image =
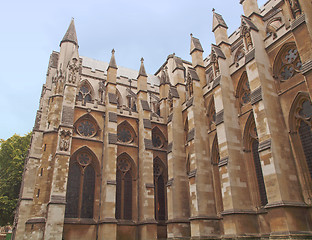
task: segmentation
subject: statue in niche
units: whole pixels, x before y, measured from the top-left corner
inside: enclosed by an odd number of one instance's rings
[[[62,151],[68,151],[69,149],[70,138],[71,134],[70,130],[62,130],[60,133],[60,138],[59,149]]]
[[[193,94],[193,84],[192,80],[190,76],[188,76],[187,81],[187,87],[188,97],[191,97]]]
[[[248,52],[253,46],[253,45],[251,37],[250,31],[246,29],[245,32],[244,37],[246,45]]]
[[[103,97],[105,90],[105,80],[101,81],[99,83],[99,88],[100,102],[103,103]]]
[[[220,74],[219,63],[218,65],[218,61],[215,57],[215,61],[213,63],[215,73],[215,77],[216,77]]]
[[[291,8],[292,13],[294,18],[296,18],[301,14],[301,10],[298,0],[288,0]]]
[[[79,66],[77,65],[77,61],[79,61],[75,58],[73,58],[72,61],[72,63],[68,65],[69,74],[68,78],[68,82],[71,83],[75,83],[77,79],[77,74],[79,71]]]

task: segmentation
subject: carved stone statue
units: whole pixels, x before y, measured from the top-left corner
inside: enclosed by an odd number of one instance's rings
[[[70,83],[75,83],[77,79],[77,74],[79,71],[79,66],[77,65],[77,61],[78,61],[75,57],[74,59],[73,57],[71,65],[70,63],[68,67],[69,72],[68,81]]]
[[[60,136],[59,149],[62,151],[67,151],[69,150],[70,140],[71,133],[70,130],[63,130],[60,132]]]
[[[103,103],[103,95],[105,91],[105,84],[104,86],[105,81],[100,81],[99,84],[99,88],[100,102]]]
[[[298,0],[288,0],[291,8],[292,13],[294,18],[296,18],[301,14],[301,10]]]

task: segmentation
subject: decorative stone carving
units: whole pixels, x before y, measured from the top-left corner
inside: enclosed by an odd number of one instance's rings
[[[60,133],[60,138],[59,149],[62,151],[68,151],[69,149],[70,142],[71,132],[70,130],[61,130]]]
[[[73,58],[71,62],[68,66],[69,75],[68,76],[68,82],[71,83],[76,83],[77,79],[78,79],[79,67],[77,63],[78,60],[75,58]]]
[[[301,10],[300,5],[298,1],[299,0],[288,0],[292,13],[294,18],[296,18],[301,14]]]
[[[103,100],[103,96],[105,93],[105,80],[101,81],[99,83],[99,90],[100,102],[103,103],[104,99]]]

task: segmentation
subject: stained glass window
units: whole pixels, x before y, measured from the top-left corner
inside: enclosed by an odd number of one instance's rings
[[[241,106],[244,105],[245,105],[251,101],[250,93],[251,93],[249,84],[246,74],[245,77],[240,81],[243,81],[241,87],[240,92],[239,90],[240,102]]]
[[[87,120],[83,121],[81,121],[78,125],[77,129],[79,134],[83,136],[90,137],[94,135],[96,131],[96,129],[93,123]]]
[[[281,81],[285,81],[291,78],[297,73],[301,72],[302,65],[299,54],[296,48],[295,44],[289,44],[282,48],[281,52],[277,58],[277,60],[274,66],[275,71],[274,69],[275,74]]]
[[[124,158],[120,158],[117,163],[116,180],[116,206],[115,215],[116,219],[120,219],[131,220],[132,218],[132,173],[131,164],[128,159]]]
[[[93,218],[94,195],[95,187],[95,172],[93,167],[91,164],[92,158],[90,154],[86,152],[81,152],[83,153],[78,153],[75,157],[75,161],[71,164],[69,168],[67,188],[66,199],[65,218]]]
[[[87,102],[92,102],[91,93],[90,87],[86,84],[88,83],[85,83],[80,87],[78,95],[78,99],[80,102],[81,100],[83,105],[86,105]]]
[[[158,161],[162,161],[158,159],[159,160],[154,161],[154,189],[154,199],[155,215],[155,219],[158,221],[165,220],[166,218],[166,212],[165,207],[166,209],[166,204],[165,199],[166,201],[165,190],[165,181],[164,168],[160,165]]]
[[[266,190],[261,166],[259,153],[258,150],[259,143],[258,142],[255,138],[252,142],[252,151],[253,157],[256,173],[258,186],[260,195],[261,205],[264,206],[266,205],[268,201],[267,200]]]
[[[117,137],[119,141],[126,143],[131,141],[132,139],[131,133],[130,130],[125,127],[122,127],[122,128],[118,130]]]
[[[162,140],[160,136],[157,134],[153,134],[152,139],[153,146],[159,148],[163,146]]]

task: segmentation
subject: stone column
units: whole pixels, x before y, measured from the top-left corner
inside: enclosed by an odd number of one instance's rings
[[[115,50],[113,50],[109,66],[107,70],[107,81],[105,98],[106,108],[104,128],[104,157],[102,171],[102,182],[101,203],[98,236],[99,239],[103,240],[108,238],[113,240],[117,238],[117,221],[115,217],[116,203],[116,182],[117,148],[116,141],[117,143],[117,101],[116,90],[117,68],[114,55]]]
[[[138,108],[139,124],[139,162],[139,198],[139,224],[138,228],[139,234],[139,239],[157,239],[157,225],[154,216],[154,199],[153,156],[153,150],[151,127],[150,114],[150,110],[149,105],[147,101],[147,75],[144,66],[142,57],[138,78],[138,89],[137,98],[138,102],[137,104]]]
[[[169,111],[168,124],[167,122],[168,130],[168,153],[167,157],[168,161],[168,172],[167,195],[168,214],[167,229],[167,235],[168,239],[174,239],[183,238],[187,239],[190,237],[189,210],[189,198],[188,179],[186,171],[185,139],[184,134],[184,127],[182,113],[182,104],[185,99],[184,74],[184,68],[182,62],[182,60],[174,56],[169,59],[169,66],[170,74],[172,70],[171,84],[173,84],[177,87],[170,87],[168,99]]]

